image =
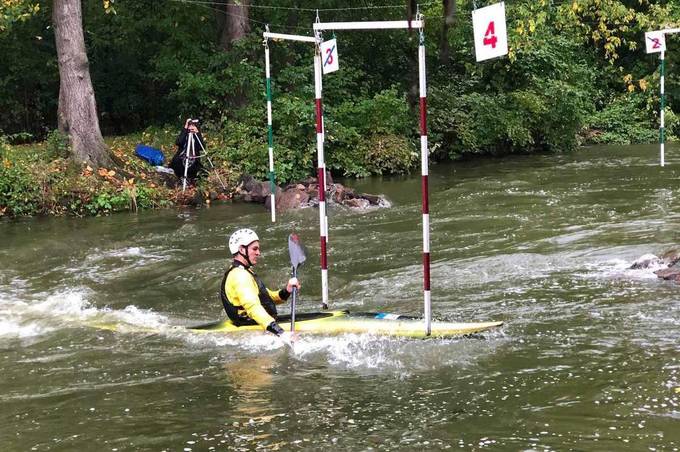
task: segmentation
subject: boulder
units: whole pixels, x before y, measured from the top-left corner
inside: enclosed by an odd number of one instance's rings
[[[377,206],[382,205],[384,201],[384,197],[380,195],[366,194],[361,194],[362,198],[368,200],[371,205],[373,205]]]
[[[653,254],[646,254],[637,259],[629,268],[632,269],[646,269],[656,267],[663,267],[653,272],[660,278],[675,282],[680,283],[680,251],[677,249],[672,249],[663,253],[660,258]]]
[[[666,251],[662,256],[663,261],[667,263],[668,263],[669,267],[674,265],[679,262],[680,262],[680,251],[676,249],[673,249]]]
[[[345,205],[351,208],[361,209],[365,209],[369,207],[370,206],[370,202],[366,199],[362,198],[353,198],[351,199],[347,199],[344,204]]]
[[[269,182],[262,182],[255,179],[249,175],[243,175],[235,190],[235,198],[248,202],[264,203],[271,193],[269,186]]]
[[[276,191],[276,204],[277,210],[283,210],[314,206],[318,205],[319,188],[316,178],[309,178],[300,182],[289,184],[282,189],[277,186]],[[372,206],[389,207],[389,203],[382,195],[358,194],[339,183],[333,183],[329,172],[328,177],[328,192],[326,197],[327,201],[355,209],[366,209]],[[270,197],[269,182],[259,182],[251,176],[243,175],[234,193],[234,198],[243,201],[264,203],[266,207],[270,209]]]
[[[680,282],[680,268],[673,267],[669,268],[658,270],[654,272],[658,277],[663,279],[678,282]]]
[[[340,184],[334,184],[332,187],[330,199],[338,204],[342,204],[344,200],[348,197],[348,192],[352,192],[350,190]]]
[[[271,196],[267,195],[264,202],[266,210],[267,209],[271,209]],[[277,186],[276,185],[276,190],[275,194],[277,199],[277,206],[278,204],[278,197],[280,197],[283,192],[281,188]]]
[[[308,206],[310,198],[308,193],[303,189],[295,187],[294,188],[290,188],[282,192],[281,195],[276,197],[276,206],[277,210],[286,210]]]

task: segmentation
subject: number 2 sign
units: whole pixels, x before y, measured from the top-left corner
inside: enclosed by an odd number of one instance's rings
[[[476,58],[477,62],[505,55],[508,53],[505,13],[504,1],[496,4],[475,10],[472,13]]]
[[[645,35],[646,53],[652,53],[665,52],[666,50],[665,36],[662,30],[657,30],[659,31],[646,32]]]

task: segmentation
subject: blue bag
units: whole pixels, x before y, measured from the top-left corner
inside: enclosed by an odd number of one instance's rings
[[[164,155],[161,150],[149,146],[138,144],[135,148],[135,154],[144,160],[151,164],[155,166],[159,166],[163,164],[165,159]]]

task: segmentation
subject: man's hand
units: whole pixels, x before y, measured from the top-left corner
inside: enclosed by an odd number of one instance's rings
[[[292,349],[294,348],[294,345],[298,338],[298,336],[296,333],[292,333],[287,331],[280,335],[279,338],[284,344],[288,346]]]
[[[290,279],[289,280],[287,284],[286,289],[289,293],[292,293],[294,287],[298,289],[299,292],[301,286],[299,280],[294,277]]]
[[[286,345],[293,349],[294,344],[297,339],[297,334],[285,331],[274,321],[267,326],[266,330],[274,334]]]
[[[187,129],[189,128],[189,124],[191,120],[191,118],[187,118],[185,122],[184,128]]]
[[[272,321],[267,327],[266,330],[276,335],[276,336],[280,336],[284,334],[284,330],[280,327],[276,321]]]

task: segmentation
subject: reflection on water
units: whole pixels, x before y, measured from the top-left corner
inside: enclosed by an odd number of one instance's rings
[[[226,262],[226,239],[233,229],[253,226],[262,238],[264,255],[258,273],[272,286],[288,277],[287,235],[295,229],[310,250],[301,274],[304,286],[299,305],[303,311],[320,308],[318,212],[313,208],[278,215],[279,223],[271,224],[268,212],[255,205],[225,205],[202,210],[151,212],[90,219],[38,219],[0,224],[4,240],[0,255],[4,266],[0,274],[0,403],[0,432],[4,450],[90,450],[93,444],[105,450],[316,450],[327,447],[349,450],[385,449],[608,450],[677,450],[680,446],[679,286],[657,279],[652,269],[630,270],[630,263],[645,253],[660,253],[678,243],[679,212],[676,161],[661,169],[655,165],[656,146],[591,148],[572,154],[489,159],[432,167],[431,184],[433,314],[438,318],[453,321],[503,320],[504,329],[473,339],[416,341],[367,335],[303,336],[292,351],[271,335],[196,335],[184,327],[223,316],[217,293]],[[416,176],[348,181],[359,191],[386,194],[393,206],[361,213],[330,205],[330,285],[332,308],[417,314],[422,313],[420,178]]]

